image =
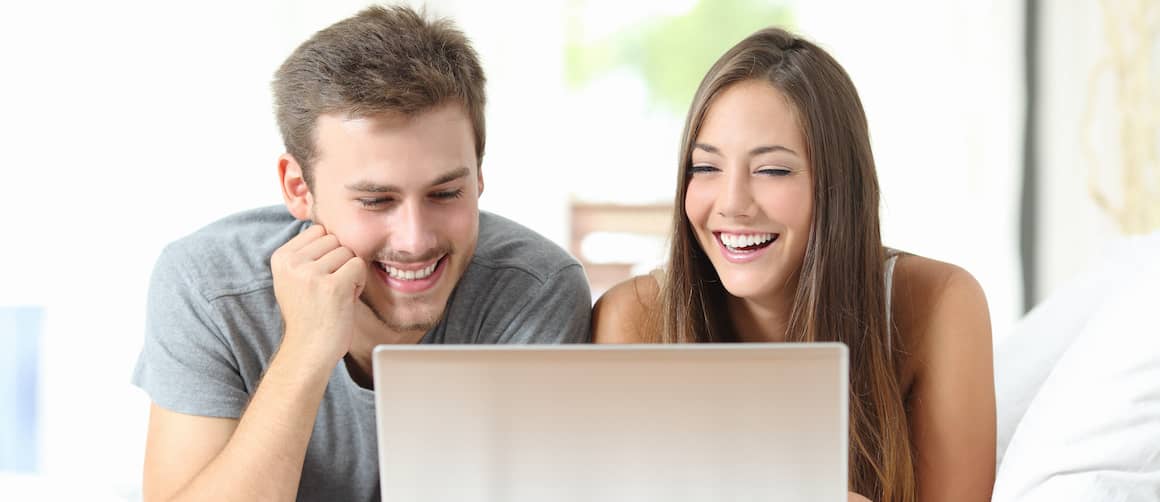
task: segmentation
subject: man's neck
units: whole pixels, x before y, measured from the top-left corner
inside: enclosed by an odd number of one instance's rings
[[[349,372],[356,383],[362,387],[373,390],[372,354],[375,347],[381,344],[417,344],[427,332],[423,331],[397,333],[382,325],[380,331],[371,336],[364,332],[356,332],[349,352],[344,358]]]

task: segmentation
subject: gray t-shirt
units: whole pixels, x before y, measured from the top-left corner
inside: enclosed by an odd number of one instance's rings
[[[132,379],[159,406],[182,414],[239,418],[279,345],[284,324],[275,298],[269,260],[274,251],[310,224],[296,220],[281,206],[248,211],[222,219],[168,246],[155,264],[148,295],[145,340]],[[481,212],[476,253],[450,298],[442,321],[422,338],[421,343],[474,344],[509,343],[580,343],[588,341],[591,299],[584,271],[574,258],[545,238],[505,218]],[[305,457],[297,500],[378,501],[380,494],[373,392],[356,384],[341,360],[330,376]]]

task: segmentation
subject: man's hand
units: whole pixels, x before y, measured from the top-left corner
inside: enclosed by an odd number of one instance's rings
[[[315,224],[279,248],[271,257],[274,291],[286,325],[283,341],[240,420],[193,416],[167,410],[155,405],[151,410],[143,484],[145,500],[293,500],[297,495],[306,451],[330,373],[351,347],[358,309],[370,310],[359,298],[367,281],[367,265],[349,249],[344,247],[322,227]]]
[[[298,356],[318,361],[322,364],[335,364],[350,350],[355,326],[355,315],[358,308],[366,308],[359,298],[366,284],[367,264],[350,249],[342,246],[334,235],[328,233],[321,225],[315,224],[299,234],[275,251],[271,258],[275,295],[285,323],[285,332],[280,351],[291,351]]]

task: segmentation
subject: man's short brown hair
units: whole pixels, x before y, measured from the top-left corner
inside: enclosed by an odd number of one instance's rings
[[[482,162],[485,140],[485,78],[477,55],[464,34],[448,19],[430,20],[406,6],[384,7],[373,6],[318,32],[295,50],[276,72],[273,87],[277,120],[287,152],[301,165],[307,186],[312,186],[311,167],[316,159],[314,132],[319,115],[338,113],[358,118],[388,113],[417,114],[450,102],[460,102],[472,122],[477,161]]]

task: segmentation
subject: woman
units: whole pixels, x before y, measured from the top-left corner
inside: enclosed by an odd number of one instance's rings
[[[778,342],[838,341],[848,345],[850,357],[850,488],[851,499],[883,501],[989,501],[995,472],[995,409],[989,317],[984,293],[970,274],[953,265],[884,248],[879,235],[878,185],[864,112],[853,84],[841,66],[816,45],[778,29],[766,29],[749,36],[722,56],[703,79],[688,113],[682,147],[668,269],[620,283],[598,300],[593,313],[594,340],[599,343]]]

